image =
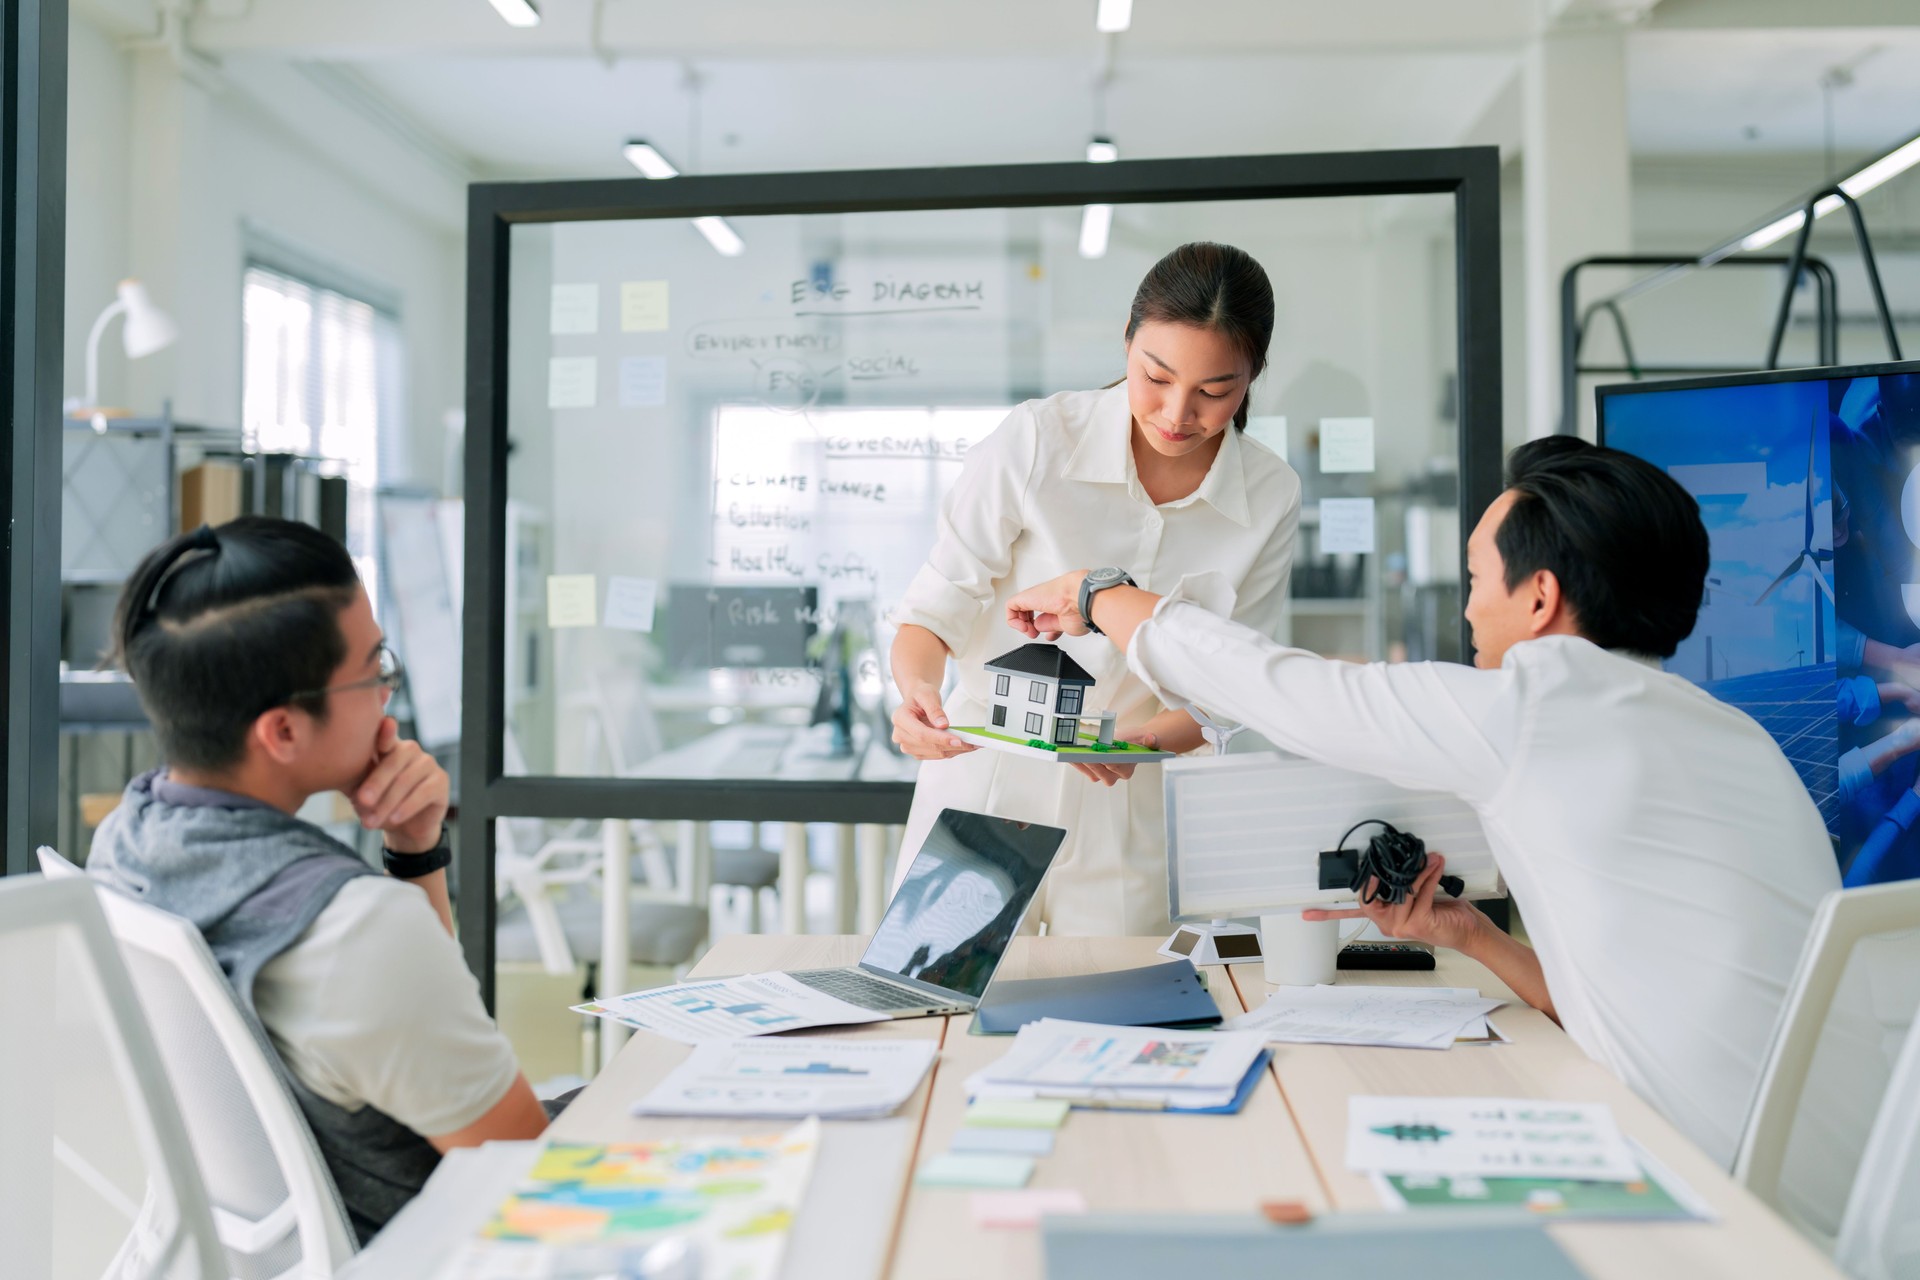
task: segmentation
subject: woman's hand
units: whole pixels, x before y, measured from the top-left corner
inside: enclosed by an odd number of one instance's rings
[[[921,681],[910,684],[903,692],[903,703],[893,713],[893,740],[908,755],[921,760],[941,760],[976,750],[974,746],[947,731],[949,723],[942,707],[938,687],[930,682]]]
[[[1071,760],[1069,765],[1093,781],[1102,783],[1110,787],[1117,782],[1130,779],[1138,765],[1121,763],[1087,762]],[[1119,740],[1158,750],[1158,736],[1150,731],[1140,731],[1123,737]]]
[[[1356,908],[1336,910],[1312,909],[1301,912],[1301,919],[1309,921],[1367,918],[1388,938],[1405,939],[1466,951],[1489,923],[1476,906],[1463,899],[1436,898],[1436,889],[1446,863],[1442,855],[1430,854],[1426,865],[1413,884],[1404,902],[1389,905],[1383,898]],[[1370,881],[1369,892],[1377,891],[1377,881]]]
[[[1055,640],[1062,634],[1079,636],[1090,633],[1087,624],[1078,611],[1079,588],[1088,571],[1077,570],[1025,589],[1010,599],[1007,605],[1008,625],[1032,639]]]

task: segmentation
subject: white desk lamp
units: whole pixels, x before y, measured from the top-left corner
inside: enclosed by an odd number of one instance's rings
[[[98,356],[100,342],[110,321],[121,314],[126,317],[122,338],[123,348],[130,359],[138,359],[155,353],[171,345],[178,338],[178,329],[169,316],[154,303],[140,280],[128,278],[117,285],[117,298],[102,311],[92,326],[87,343],[85,395],[67,403],[67,413],[74,417],[90,417],[95,430],[104,432],[109,414],[98,406]]]

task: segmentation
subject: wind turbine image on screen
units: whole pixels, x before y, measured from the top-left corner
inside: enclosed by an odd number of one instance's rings
[[[1834,599],[1834,593],[1820,564],[1834,559],[1833,547],[1818,548],[1814,547],[1814,484],[1816,435],[1821,425],[1817,416],[1809,427],[1802,547],[1796,556],[1755,601],[1756,606],[1763,603],[1779,588],[1803,570],[1818,587],[1818,593],[1811,593],[1815,658],[1816,665],[1825,663],[1823,612],[1819,593],[1824,593],[1830,605]]]

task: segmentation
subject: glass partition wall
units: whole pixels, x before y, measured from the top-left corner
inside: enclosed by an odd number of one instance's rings
[[[1493,153],[1458,151],[1375,156],[1289,157],[972,171],[830,175],[476,188],[471,315],[461,878],[491,880],[490,817],[875,822],[903,819],[916,766],[890,744],[889,611],[928,554],[943,498],[968,454],[1021,401],[1120,379],[1129,302],[1145,271],[1168,250],[1194,239],[1236,244],[1267,268],[1278,304],[1268,369],[1253,387],[1248,435],[1291,461],[1305,491],[1284,640],[1326,654],[1384,660],[1461,657],[1460,530],[1497,491],[1500,435]],[[461,894],[469,956],[489,975],[491,919],[491,891]]]

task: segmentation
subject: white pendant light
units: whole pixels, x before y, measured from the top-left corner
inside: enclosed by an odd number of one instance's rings
[[[1101,33],[1116,33],[1128,30],[1131,22],[1133,0],[1097,0],[1096,19],[1096,30]]]
[[[1080,257],[1091,259],[1103,257],[1107,250],[1113,214],[1113,206],[1109,204],[1090,204],[1084,206],[1078,246]]]
[[[515,28],[524,28],[536,26],[540,21],[540,14],[533,0],[490,0],[493,7],[502,19]]]
[[[623,156],[636,170],[649,179],[663,179],[678,176],[679,172],[652,144],[640,139],[628,140],[622,149]]]
[[[1119,160],[1117,146],[1110,138],[1095,136],[1089,141],[1086,151],[1086,160],[1090,163],[1110,163]]]
[[[724,256],[732,257],[741,255],[745,249],[745,243],[723,218],[715,216],[705,216],[692,219],[693,225],[708,241],[713,248]]]

